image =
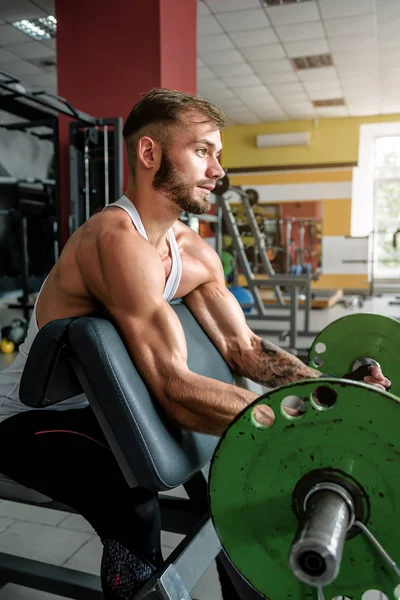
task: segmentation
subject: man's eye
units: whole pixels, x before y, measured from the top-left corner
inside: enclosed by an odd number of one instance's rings
[[[202,149],[198,149],[197,152],[201,154],[201,156],[205,156],[207,152],[208,151],[204,148],[200,148]]]

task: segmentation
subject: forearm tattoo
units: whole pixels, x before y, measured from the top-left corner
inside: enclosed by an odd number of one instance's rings
[[[253,363],[254,371],[249,377],[257,382],[270,387],[276,387],[288,383],[303,379],[320,376],[319,372],[306,366],[303,362],[293,355],[265,340],[261,340],[261,346],[258,364]]]

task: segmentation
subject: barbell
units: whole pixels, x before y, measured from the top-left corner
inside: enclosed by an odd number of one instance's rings
[[[400,598],[400,570],[395,561],[400,559],[400,476],[400,447],[399,441],[400,401],[397,396],[360,382],[330,377],[323,377],[298,382],[275,389],[260,397],[238,415],[220,439],[211,463],[209,482],[210,511],[215,528],[225,551],[235,567],[255,590],[269,600],[292,600],[350,598],[367,600],[369,590],[378,590],[389,598]],[[400,323],[394,319],[377,315],[356,314],[337,320],[322,331],[313,344],[309,359],[310,364],[333,375],[355,370],[361,364],[379,363],[383,371],[392,381],[393,389],[398,389],[395,367],[400,341]],[[261,426],[257,419],[257,406],[267,403],[276,414],[272,427]],[[287,413],[285,407],[294,403],[303,407],[297,416]],[[324,365],[317,365],[316,357],[323,357]]]

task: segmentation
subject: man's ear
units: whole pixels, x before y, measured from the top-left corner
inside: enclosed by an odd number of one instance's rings
[[[139,140],[137,148],[137,158],[138,162],[147,169],[158,169],[161,161],[161,149],[160,144],[151,138],[147,136],[143,136]]]

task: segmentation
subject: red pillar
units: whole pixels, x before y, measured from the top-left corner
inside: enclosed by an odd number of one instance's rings
[[[105,0],[101,1],[87,0],[77,3],[56,0],[58,93],[78,109],[96,117],[121,117],[125,119],[132,107],[140,98],[141,94],[155,87],[166,87],[196,93],[196,26],[197,0]],[[68,118],[60,118],[60,195],[61,241],[63,245],[68,237],[69,197]],[[127,166],[125,161],[125,180],[127,175]]]

